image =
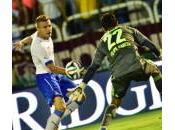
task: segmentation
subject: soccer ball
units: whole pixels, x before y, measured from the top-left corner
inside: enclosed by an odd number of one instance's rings
[[[65,68],[66,70],[66,74],[69,78],[74,80],[77,79],[81,78],[82,76],[82,71],[84,70],[84,66],[83,68],[82,66],[79,62],[71,61],[67,63]]]

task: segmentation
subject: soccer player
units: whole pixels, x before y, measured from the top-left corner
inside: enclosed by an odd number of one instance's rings
[[[77,108],[83,102],[85,98],[85,94],[84,93],[78,96],[78,99],[75,101],[70,101],[67,96],[68,90],[68,89],[72,89],[76,87],[76,85],[70,79],[65,76],[68,72],[63,68],[55,65],[54,61],[54,57],[53,42],[51,38],[52,31],[52,27],[51,22],[49,17],[44,15],[41,15],[36,18],[36,23],[35,21],[37,31],[32,35],[25,38],[15,44],[15,49],[18,50],[22,48],[25,45],[31,44],[31,54],[33,62],[36,68],[36,77],[37,85],[39,89],[47,101],[47,102],[50,106],[54,105],[55,109],[53,113],[50,116],[47,121],[46,128],[44,129],[49,130],[57,130],[59,124],[60,120],[69,114]],[[69,100],[68,104],[65,103]]]
[[[107,127],[116,113],[116,109],[120,106],[122,99],[125,95],[130,84],[132,80],[139,81],[147,80],[151,76],[153,77],[156,87],[161,96],[162,93],[162,78],[160,70],[158,68],[152,61],[144,59],[138,52],[138,46],[145,46],[149,48],[159,59],[161,54],[159,49],[147,38],[140,32],[137,29],[127,26],[118,25],[118,23],[114,15],[110,13],[105,13],[101,18],[101,23],[105,33],[101,39],[99,44],[96,50],[95,55],[91,64],[84,76],[82,81],[77,88],[73,93],[79,94],[84,91],[87,83],[92,78],[96,71],[100,66],[106,55],[110,65],[110,69],[112,74],[111,80],[113,89],[112,97],[112,101],[110,105],[106,109],[101,125],[100,130],[107,130]]]

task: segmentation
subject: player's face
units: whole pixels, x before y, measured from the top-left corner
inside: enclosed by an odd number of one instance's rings
[[[51,22],[49,19],[48,21],[40,22],[37,24],[37,29],[39,37],[40,37],[44,39],[49,39],[47,38],[51,37],[52,33],[52,27]]]

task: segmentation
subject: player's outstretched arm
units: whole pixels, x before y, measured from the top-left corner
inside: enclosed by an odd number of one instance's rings
[[[33,37],[30,36],[26,37],[23,39],[15,43],[14,42],[13,49],[18,50],[22,49],[24,46],[29,45],[32,43],[32,38]]]

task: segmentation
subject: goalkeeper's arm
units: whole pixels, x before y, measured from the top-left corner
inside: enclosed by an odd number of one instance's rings
[[[150,40],[144,35],[139,31],[138,30],[133,28],[134,32],[134,37],[135,35],[136,41],[137,43],[142,46],[147,46],[145,47],[149,48],[150,51],[154,52],[154,54],[158,57],[162,56],[161,55],[161,51],[160,47],[157,46]]]
[[[88,82],[93,76],[99,67],[100,67],[101,63],[106,55],[103,51],[102,47],[103,48],[102,44],[103,45],[104,44],[100,43],[97,48],[97,51],[96,49],[95,55],[91,64],[84,76],[82,82],[86,84],[88,83]]]
[[[86,86],[86,85],[89,81],[94,75],[98,68],[100,67],[101,63],[106,55],[103,51],[103,47],[102,45],[104,44],[99,44],[95,53],[95,55],[93,59],[92,63],[85,74],[83,78],[82,83],[79,84],[78,88],[82,89],[83,90]]]
[[[85,88],[90,79],[92,78],[99,67],[99,65],[95,65],[95,64],[91,66],[86,70],[83,72],[86,72],[84,75],[82,82],[83,83],[80,83],[78,87],[82,89],[86,89]]]
[[[87,84],[91,78],[92,78],[99,67],[99,65],[94,65],[90,66],[87,70],[87,71],[84,76],[82,82],[86,83]]]

